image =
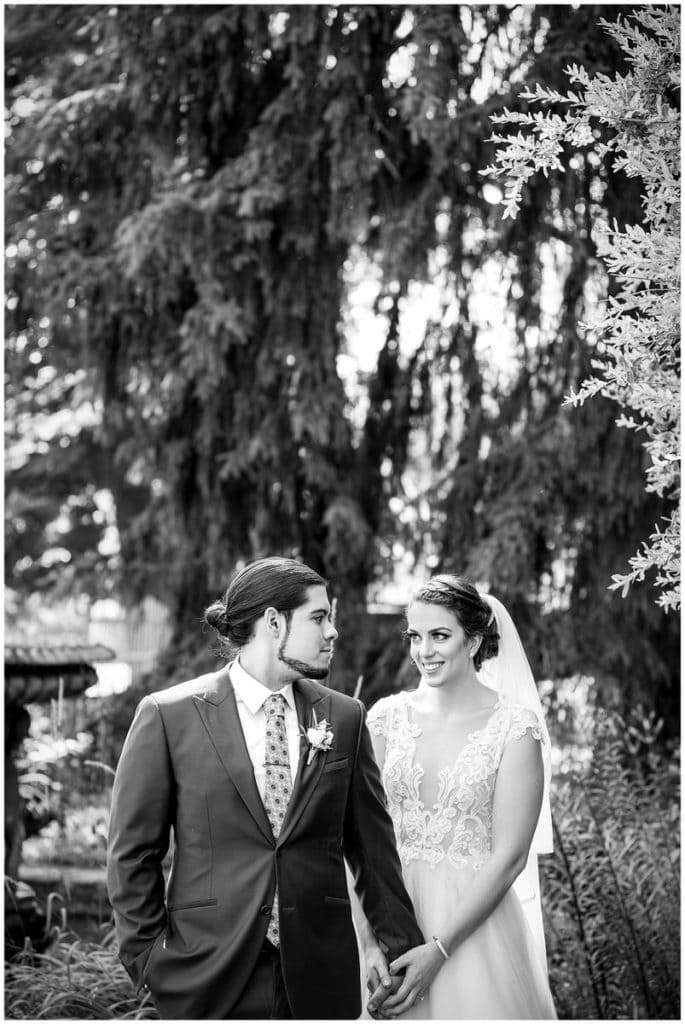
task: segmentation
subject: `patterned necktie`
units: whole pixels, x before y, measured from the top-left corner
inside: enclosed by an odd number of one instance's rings
[[[267,717],[266,730],[265,763],[266,778],[264,800],[265,809],[275,838],[279,836],[292,791],[292,781],[287,737],[285,725],[285,698],[280,694],[273,694],[264,702],[264,709]],[[267,932],[267,939],[276,947],[280,945],[279,932],[278,891],[276,889],[272,911]]]

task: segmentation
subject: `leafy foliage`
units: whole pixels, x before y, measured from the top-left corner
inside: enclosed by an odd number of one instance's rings
[[[575,771],[554,788],[555,853],[540,860],[551,981],[559,1018],[617,1019],[622,1018],[680,1019],[679,780],[677,758],[667,756],[655,743],[658,732],[654,718],[628,720],[599,712],[592,731],[592,760],[589,772]]]
[[[527,130],[514,136],[492,135],[499,146],[495,162],[484,173],[506,178],[504,217],[515,217],[520,209],[523,188],[536,172],[563,171],[562,153],[588,147],[599,161],[612,155],[613,170],[640,180],[644,189],[642,224],[610,227],[605,218],[594,225],[599,254],[617,287],[590,328],[602,344],[592,365],[603,374],[587,378],[568,400],[575,406],[598,394],[606,395],[626,409],[618,424],[647,434],[647,491],[668,497],[672,507],[664,529],[657,524],[650,538],[630,560],[630,574],[614,574],[612,588],[621,588],[625,597],[631,584],[644,578],[648,571],[656,570],[655,585],[663,589],[657,601],[666,609],[679,607],[680,555],[679,500],[680,384],[679,316],[680,312],[680,126],[677,95],[680,83],[680,14],[676,7],[651,7],[603,26],[622,48],[631,69],[624,75],[591,74],[574,63],[565,70],[571,82],[583,91],[562,93],[539,85],[521,94],[527,101],[571,107],[564,114],[508,112],[490,116],[495,124],[515,124]],[[611,136],[603,142],[592,127],[598,122],[611,128]]]

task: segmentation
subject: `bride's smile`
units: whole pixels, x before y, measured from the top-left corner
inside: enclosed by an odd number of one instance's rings
[[[473,656],[480,642],[478,637],[468,637],[449,609],[438,605],[417,601],[409,606],[407,613],[407,626],[406,635],[410,643],[410,654],[420,671],[423,679],[431,687],[457,684],[461,680],[466,680],[473,674]]]

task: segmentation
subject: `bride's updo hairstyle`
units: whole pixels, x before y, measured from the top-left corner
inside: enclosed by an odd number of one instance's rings
[[[466,578],[450,574],[442,574],[432,577],[415,592],[410,604],[417,602],[440,605],[451,611],[468,638],[482,637],[481,643],[473,658],[475,668],[477,672],[484,661],[499,654],[499,635],[495,616],[491,607],[481,596],[473,584]]]
[[[221,655],[231,656],[252,638],[255,624],[267,608],[272,607],[288,616],[292,611],[306,602],[308,589],[313,586],[326,586],[325,580],[312,569],[293,559],[280,557],[271,557],[255,560],[234,574],[223,596],[207,608],[203,619],[218,635]]]

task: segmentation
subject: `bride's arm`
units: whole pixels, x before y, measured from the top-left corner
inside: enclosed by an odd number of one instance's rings
[[[497,906],[525,866],[541,806],[543,790],[543,766],[540,743],[529,732],[506,746],[499,766],[493,802],[492,850],[489,859],[475,875],[472,883],[461,899],[458,912],[447,931],[436,937],[449,955],[482,924]],[[382,1016],[397,1016],[413,1005],[417,998],[427,990],[444,962],[444,957],[435,939],[405,953],[390,965],[391,973],[405,968],[405,977],[398,991],[384,1003],[380,1012]]]

